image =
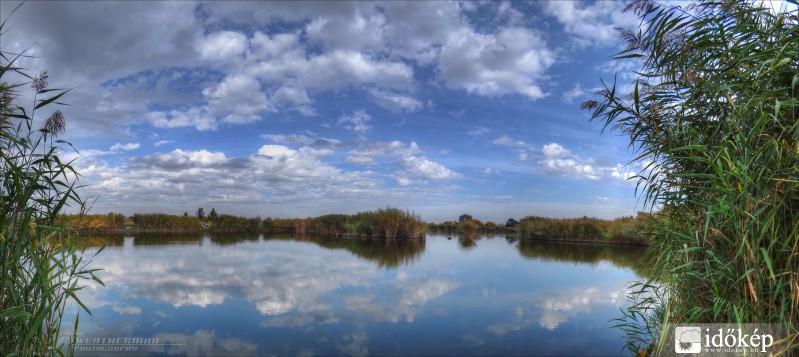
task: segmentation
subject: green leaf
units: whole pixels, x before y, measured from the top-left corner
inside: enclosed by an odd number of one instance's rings
[[[32,315],[26,311],[19,309],[10,309],[3,311],[0,315],[0,319],[5,318],[14,318],[25,317],[29,317]]]
[[[57,95],[44,100],[41,100],[34,108],[34,109],[38,109],[58,99],[62,96],[69,92],[71,90],[67,90]]]
[[[775,279],[775,275],[771,259],[768,253],[765,248],[761,247],[760,250],[761,253],[764,261],[765,262],[770,274],[770,276],[773,280]]]

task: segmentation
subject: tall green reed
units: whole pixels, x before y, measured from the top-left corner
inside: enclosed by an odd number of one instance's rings
[[[77,174],[70,163],[60,160],[61,145],[69,144],[52,138],[62,132],[65,126],[63,114],[57,110],[44,121],[44,128],[37,130],[32,127],[34,115],[56,104],[67,91],[47,88],[47,73],[32,76],[16,64],[23,55],[10,53],[0,49],[0,350],[5,356],[60,355],[69,354],[68,343],[59,331],[68,301],[74,301],[89,312],[76,295],[84,279],[92,279],[102,284],[94,274],[96,269],[89,269],[73,233],[55,224],[56,216],[67,206],[82,207],[82,201],[76,191]],[[20,104],[21,91],[27,83],[8,83],[9,77],[28,78],[35,93],[34,102],[30,111]],[[5,34],[4,21],[0,26],[0,45]]]
[[[636,13],[641,21],[639,28],[619,30],[628,47],[614,58],[621,60],[636,59],[640,65],[630,93],[621,93],[615,82],[597,93],[602,99],[583,103],[582,107],[593,110],[592,120],[599,120],[608,129],[626,134],[642,168],[637,178],[647,207],[659,210],[662,219],[655,229],[652,239],[656,273],[652,280],[634,286],[633,304],[618,325],[629,334],[629,350],[662,352],[662,335],[672,323],[746,322],[769,322],[781,324],[789,332],[781,353],[799,349],[799,135],[799,13],[781,12],[762,7],[760,2],[703,2],[682,8],[681,4],[635,1],[625,9]]]

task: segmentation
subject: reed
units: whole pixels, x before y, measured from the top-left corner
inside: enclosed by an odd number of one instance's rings
[[[637,177],[646,204],[662,211],[652,237],[655,262],[653,279],[635,286],[634,303],[618,324],[630,336],[629,350],[662,354],[664,331],[674,323],[747,322],[771,322],[783,325],[789,334],[777,354],[799,349],[799,174],[799,17],[796,12],[782,13],[763,8],[760,2],[702,2],[688,7],[637,0],[626,9],[639,15],[641,27],[619,32],[629,45],[616,59],[637,59],[640,65],[632,93],[620,94],[614,82],[598,93],[601,100],[584,102],[582,108],[593,109],[592,119],[602,121],[605,129],[616,130],[630,137],[630,144],[645,167]]]
[[[67,303],[73,301],[89,312],[76,295],[85,279],[93,279],[102,284],[94,274],[96,270],[87,268],[88,260],[82,254],[82,248],[71,231],[57,224],[56,216],[66,206],[82,207],[82,200],[76,192],[76,173],[69,162],[59,159],[60,145],[69,145],[53,138],[64,130],[65,120],[61,111],[56,111],[48,117],[42,129],[32,129],[34,115],[53,106],[67,91],[47,88],[47,73],[32,76],[15,64],[22,55],[9,53],[0,48],[0,350],[6,356],[36,356],[68,353],[68,345],[59,339],[59,329]],[[23,84],[9,84],[6,79],[16,74],[32,79],[31,86],[35,92],[34,103],[28,111],[20,101]],[[0,26],[0,45],[4,42],[4,21]]]

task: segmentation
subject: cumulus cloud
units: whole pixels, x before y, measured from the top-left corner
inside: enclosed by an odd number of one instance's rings
[[[205,165],[212,165],[221,163],[226,161],[227,159],[224,153],[220,152],[210,152],[206,150],[192,151],[184,151],[180,149],[177,149],[172,152],[156,156],[157,160],[163,162],[167,162],[178,163],[182,165],[190,164]]]
[[[311,179],[318,181],[325,180],[342,183],[347,180],[358,181],[358,173],[352,172],[345,172],[321,161],[319,157],[333,154],[330,149],[316,149],[305,147],[296,150],[280,145],[263,145],[259,150],[257,155],[253,157],[253,169],[252,174],[261,179],[272,181],[300,181]]]
[[[170,128],[193,127],[200,131],[216,130],[219,124],[217,120],[207,112],[207,108],[203,107],[194,107],[184,110],[159,111],[151,112],[146,115],[147,120],[154,126],[158,128]]]
[[[363,110],[359,110],[351,114],[341,116],[338,120],[338,124],[348,130],[350,130],[361,135],[365,135],[372,127],[367,123],[371,120],[371,116]]]
[[[239,124],[256,121],[261,118],[259,114],[263,111],[269,108],[269,106],[266,95],[261,91],[260,85],[257,80],[250,76],[239,74],[229,75],[220,83],[212,87],[207,87],[202,92],[208,102],[209,112],[216,117],[221,117],[225,123]]]
[[[414,182],[409,177],[414,177],[422,179],[437,180],[444,180],[457,179],[462,177],[462,175],[447,168],[440,164],[423,157],[409,156],[401,159],[401,165],[408,169],[396,172],[393,175],[401,185],[407,185]]]
[[[547,159],[557,159],[571,154],[571,152],[560,145],[556,143],[552,143],[543,145],[542,152]]]
[[[630,168],[624,165],[618,164],[614,166],[599,165],[592,159],[586,159],[572,153],[567,149],[559,144],[555,143],[551,143],[543,146],[541,152],[543,159],[537,162],[539,168],[549,174],[557,176],[566,176],[597,181],[600,180],[610,180],[620,182],[625,182],[635,174]]]
[[[262,210],[265,202],[306,202],[310,199],[330,203],[346,199],[355,200],[365,196],[374,197],[389,197],[395,194],[392,190],[382,191],[372,172],[344,170],[323,161],[335,152],[329,147],[319,146],[306,146],[296,149],[281,145],[263,145],[252,155],[241,157],[228,157],[224,152],[205,150],[192,150],[176,149],[169,152],[126,158],[125,165],[115,165],[98,155],[75,161],[83,182],[92,182],[81,192],[86,197],[102,195],[103,200],[95,204],[95,209],[117,211],[121,209],[128,214],[135,212],[170,211],[187,205],[192,206],[212,201],[218,210],[222,208],[235,209],[232,214],[243,214],[254,209]],[[125,201],[125,208],[116,207],[113,202]]]
[[[441,77],[448,87],[462,89],[479,95],[494,96],[508,94],[519,94],[534,100],[542,98],[546,95],[540,85],[546,70],[555,63],[555,53],[547,47],[546,43],[537,33],[525,28],[504,28],[495,35],[485,35],[463,30],[452,34],[447,43],[442,49],[440,57],[440,65]]]
[[[138,143],[129,143],[125,144],[117,143],[113,145],[110,148],[111,151],[127,151],[134,150],[140,148],[140,144]]]
[[[243,55],[247,49],[248,45],[246,36],[240,32],[228,31],[219,31],[208,35],[198,42],[197,47],[198,51],[203,58],[210,60],[227,61],[234,57]]]
[[[356,164],[367,165],[376,164],[378,159],[389,157],[389,158],[406,157],[421,153],[419,146],[413,141],[406,145],[403,142],[395,140],[390,142],[373,142],[355,149],[349,151],[346,160],[347,162]]]
[[[610,45],[619,39],[614,28],[629,26],[635,23],[635,16],[630,13],[625,13],[621,11],[625,3],[612,1],[599,1],[590,4],[586,3],[567,1],[550,1],[541,3],[545,12],[549,15],[555,17],[569,35],[570,34],[575,45],[582,47],[593,45]]]
[[[515,149],[519,160],[524,161],[535,159],[535,166],[546,174],[554,176],[564,176],[595,181],[606,180],[621,182],[628,182],[628,179],[635,175],[633,169],[625,165],[617,164],[613,166],[599,164],[594,159],[582,157],[573,153],[565,147],[557,143],[549,143],[539,147],[520,140],[514,140],[510,136],[504,135],[492,141],[493,144],[504,146]]]
[[[566,176],[578,178],[582,178],[592,180],[599,180],[602,178],[595,168],[591,165],[572,159],[560,159],[546,158],[538,162],[538,166],[547,173],[557,176]]]
[[[388,160],[393,161],[404,170],[395,171],[390,175],[401,186],[406,186],[417,183],[425,183],[429,180],[438,181],[457,179],[462,178],[462,175],[442,165],[423,156],[418,156],[422,151],[415,142],[411,142],[407,145],[400,141],[374,142],[349,151],[346,158],[347,162],[360,165],[376,165],[382,161]]]

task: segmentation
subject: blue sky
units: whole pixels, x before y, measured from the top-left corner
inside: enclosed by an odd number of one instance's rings
[[[140,212],[193,213],[199,207],[244,216],[301,217],[333,213],[351,213],[391,206],[415,211],[428,221],[454,220],[463,213],[498,222],[530,215],[558,217],[593,216],[609,218],[633,214],[640,209],[633,181],[625,180],[640,169],[640,163],[631,163],[626,139],[614,133],[600,134],[601,127],[578,105],[600,86],[600,77],[630,88],[634,63],[609,59],[622,48],[614,27],[636,25],[634,16],[620,12],[625,4],[611,1],[587,2],[254,2],[91,2],[29,2],[10,18],[2,43],[4,51],[27,51],[37,58],[24,59],[21,64],[36,73],[47,69],[51,87],[75,88],[66,96],[67,132],[61,137],[77,147],[81,155],[65,152],[81,173],[82,195],[93,199],[92,212]],[[0,2],[0,13],[5,18],[17,3]]]

